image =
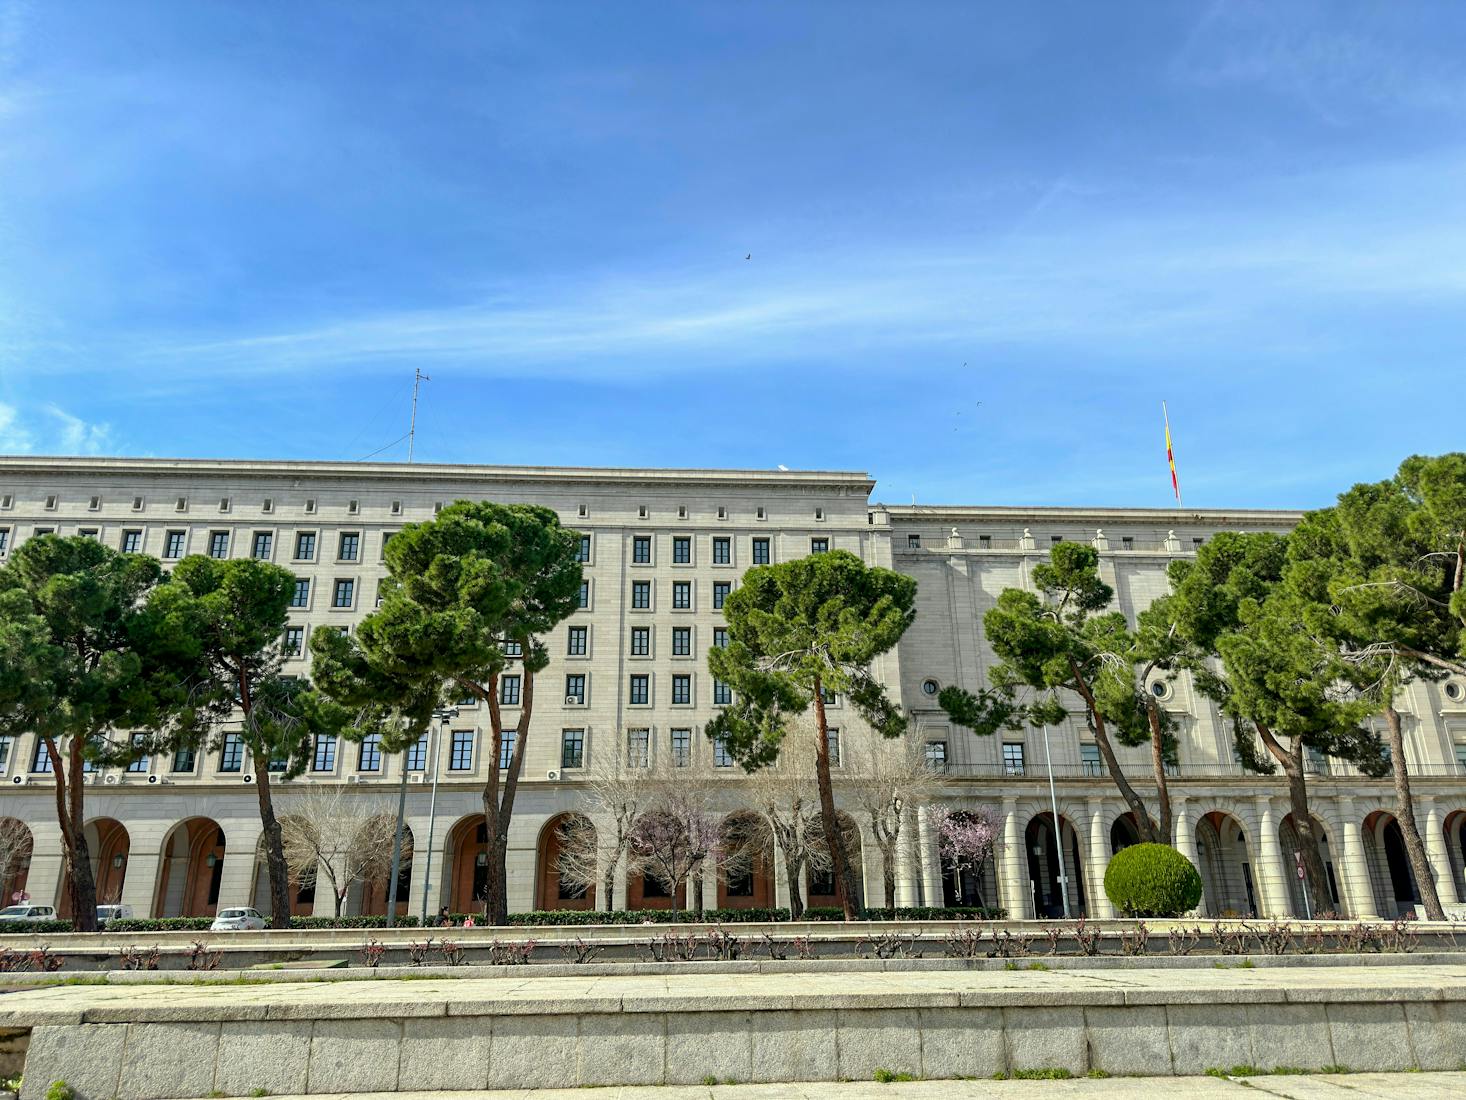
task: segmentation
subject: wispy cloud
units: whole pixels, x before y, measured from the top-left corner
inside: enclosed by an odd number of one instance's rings
[[[0,453],[23,454],[31,452],[34,447],[34,438],[29,429],[20,422],[19,411],[12,405],[0,403]]]
[[[81,455],[95,455],[114,452],[116,443],[110,424],[89,422],[54,404],[42,404],[32,415],[26,415],[15,405],[0,403],[0,454],[22,454],[35,453]]]
[[[63,453],[82,455],[95,455],[110,451],[113,447],[112,430],[110,424],[88,422],[53,404],[47,404],[43,409],[59,426],[56,438]]]

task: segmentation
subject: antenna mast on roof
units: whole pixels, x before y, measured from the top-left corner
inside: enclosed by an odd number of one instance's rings
[[[422,381],[430,381],[430,377],[424,374],[419,367],[415,371],[410,428],[408,435],[409,449],[407,460],[409,464],[413,462],[415,435],[415,428],[419,386]]]

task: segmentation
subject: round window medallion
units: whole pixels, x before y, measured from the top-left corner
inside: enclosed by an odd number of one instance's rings
[[[1171,693],[1170,685],[1165,680],[1156,680],[1150,686],[1150,691],[1156,698],[1163,699],[1167,698]]]
[[[937,695],[940,689],[938,682],[933,679],[925,679],[922,684],[922,690],[926,695],[931,696]]]
[[[1459,681],[1448,681],[1445,686],[1445,693],[1447,697],[1453,701],[1461,701],[1466,695],[1466,690]]]

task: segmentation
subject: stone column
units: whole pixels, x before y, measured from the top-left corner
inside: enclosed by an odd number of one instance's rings
[[[1272,801],[1265,797],[1257,797],[1256,802],[1259,821],[1259,845],[1254,880],[1260,895],[1259,903],[1263,916],[1279,919],[1291,917],[1291,901],[1286,879],[1288,868],[1284,866]]]
[[[259,844],[263,828],[258,818],[221,820],[219,825],[224,835],[224,868],[221,874],[217,908],[253,905]],[[326,894],[328,905],[330,888],[328,883],[318,892]]]
[[[774,905],[778,907],[787,908],[791,905],[788,879],[781,845],[775,839],[773,847]],[[625,888],[623,875],[622,889],[623,897]]]
[[[1088,800],[1089,824],[1089,853],[1086,861],[1089,873],[1089,907],[1092,917],[1100,919],[1113,919],[1116,913],[1104,890],[1104,879],[1110,857],[1106,819],[1102,801],[1096,798]]]
[[[934,834],[925,814],[917,811],[915,823],[920,844],[919,851],[920,872],[922,889],[920,893],[919,904],[931,907],[938,907],[944,904],[944,894],[939,846],[939,840]]]
[[[64,862],[60,827],[54,819],[39,819],[25,822],[31,831],[33,842],[32,853],[26,880],[25,890],[34,904],[58,906],[65,887],[64,876]],[[12,902],[7,898],[3,902],[8,905]]]
[[[1365,855],[1360,823],[1355,817],[1352,798],[1341,797],[1337,800],[1343,843],[1343,892],[1348,901],[1351,916],[1357,920],[1378,920],[1373,890]]]
[[[628,886],[629,882],[627,853],[623,853],[617,864],[614,875],[612,907],[616,910],[624,910],[627,906]]]
[[[152,911],[162,862],[162,846],[170,827],[169,823],[149,823],[129,827],[129,849],[121,899],[122,904],[131,906],[137,918],[146,918],[154,915]]]
[[[1026,863],[1023,841],[1023,834],[1018,818],[1016,799],[1006,798],[1003,802],[1004,822],[1003,839],[1004,845],[1000,861],[1000,873],[1003,896],[1002,903],[1011,919],[1026,919],[1031,917],[1031,894],[1025,871]]]
[[[1459,901],[1440,815],[1433,796],[1417,796],[1417,802],[1425,809],[1425,846],[1434,875],[1438,895],[1442,906],[1457,905]]]
[[[1174,844],[1177,851],[1184,856],[1201,872],[1199,857],[1194,838],[1190,814],[1184,797],[1172,799],[1172,811],[1174,834]],[[1203,898],[1199,899],[1197,908],[1192,912],[1199,913],[1205,910],[1205,878],[1203,874]]]

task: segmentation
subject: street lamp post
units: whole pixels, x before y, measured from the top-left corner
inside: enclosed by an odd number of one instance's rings
[[[1051,799],[1051,806],[1059,875],[1058,879],[1060,891],[1063,918],[1067,920],[1070,916],[1070,910],[1067,889],[1067,877],[1063,849],[1062,829],[1057,807],[1054,776],[1052,768],[1048,731],[1046,723],[1041,727],[1045,751],[1045,760]]]
[[[430,804],[429,828],[421,914],[421,925],[427,927],[429,897],[432,883],[436,803],[439,771],[438,755],[441,748],[441,738],[435,743],[430,736],[428,759],[433,771]],[[456,707],[437,709],[432,716],[440,721],[442,730],[446,732],[448,723],[459,715]]]

